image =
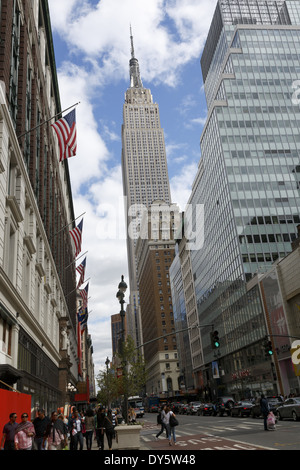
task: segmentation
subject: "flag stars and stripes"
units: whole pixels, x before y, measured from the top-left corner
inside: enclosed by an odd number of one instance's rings
[[[76,123],[75,108],[64,117],[63,117],[51,125],[56,133],[58,139],[59,149],[59,161],[62,161],[66,159],[76,155],[77,147],[77,138]]]
[[[81,288],[80,287],[84,282],[85,275],[86,263],[86,257],[82,262],[76,269],[79,274],[80,277],[79,278],[77,286],[77,289]]]
[[[69,232],[70,234],[73,247],[75,253],[75,257],[77,257],[81,251],[82,236],[83,218],[80,223],[79,223],[77,227]]]
[[[80,289],[79,292],[80,296],[81,294],[82,302],[82,308],[85,309],[87,308],[88,298],[88,294],[89,282],[85,287],[84,289]]]

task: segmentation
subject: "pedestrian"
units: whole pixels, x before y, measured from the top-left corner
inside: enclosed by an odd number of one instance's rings
[[[111,410],[108,410],[106,417],[105,415],[104,423],[105,431],[108,443],[109,450],[112,450],[112,442],[114,435],[114,428],[112,420],[112,414]]]
[[[264,430],[268,432],[267,419],[270,412],[269,404],[267,400],[264,395],[263,393],[261,396],[260,402],[261,412],[263,416],[264,422]]]
[[[9,450],[15,450],[15,446],[14,441],[16,429],[18,425],[16,421],[17,417],[17,413],[11,413],[9,416],[9,422],[4,425],[3,432],[3,436],[1,442],[0,449]]]
[[[85,435],[86,441],[87,450],[91,450],[92,448],[92,444],[93,436],[95,429],[95,423],[93,409],[89,408],[86,413],[85,420],[85,427],[86,431]]]
[[[34,427],[32,422],[28,420],[28,414],[24,412],[21,416],[21,423],[17,426],[14,439],[15,443],[15,449],[18,450],[32,450],[33,443],[33,439],[35,436],[35,432]]]
[[[157,433],[155,437],[156,441],[158,441],[158,437],[162,434],[165,429],[166,433],[166,437],[168,437],[168,434],[167,429],[163,421],[162,416],[162,412],[166,409],[166,405],[163,405],[157,416],[157,425],[159,425],[161,426],[161,430]]]
[[[76,409],[74,409],[73,413],[70,419],[68,424],[71,440],[70,450],[78,450],[78,443],[79,445],[79,449],[83,451],[83,436],[82,432],[83,430],[82,421],[81,417]]]
[[[46,440],[48,443],[48,450],[62,450],[66,446],[67,438],[67,429],[65,424],[62,419],[58,419],[58,413],[54,410],[51,415],[51,420],[48,424],[44,435],[43,442],[43,446],[45,447]]]
[[[121,412],[120,409],[117,409],[116,411],[116,415],[117,425],[121,424],[123,420],[123,417]]]
[[[134,423],[136,422],[136,414],[133,408],[131,407],[130,406],[128,413],[128,418],[129,422]]]
[[[59,425],[62,427],[64,436],[65,438],[64,443],[62,443],[62,445],[64,444],[64,446],[62,450],[69,450],[68,443],[68,439],[69,435],[68,430],[68,421],[67,417],[62,414],[64,413],[59,413],[58,416],[58,420],[59,420],[63,423]]]
[[[46,450],[43,446],[44,435],[48,425],[50,423],[50,419],[49,417],[45,415],[45,410],[43,409],[39,409],[38,411],[38,415],[33,421],[33,423],[35,430],[34,446],[35,450]]]
[[[176,439],[175,426],[171,426],[170,421],[171,416],[174,415],[175,418],[175,415],[171,410],[169,406],[167,406],[162,412],[162,419],[166,427],[167,432],[170,446],[172,445],[172,436],[173,438],[173,442],[176,446]]]
[[[99,407],[96,417],[96,436],[98,448],[100,450],[104,450],[104,437],[105,425],[104,427],[105,413],[103,407]]]

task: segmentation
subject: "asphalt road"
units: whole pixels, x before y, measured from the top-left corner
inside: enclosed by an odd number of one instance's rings
[[[285,420],[277,422],[275,431],[264,431],[263,421],[262,418],[234,417],[227,416],[219,417],[203,416],[177,415],[179,425],[176,429],[176,446],[169,446],[168,442],[164,433],[160,436],[158,441],[155,440],[155,435],[161,427],[156,425],[157,414],[146,413],[143,419],[144,425],[141,434],[141,443],[147,448],[154,451],[173,450],[189,451],[198,450],[300,450],[300,422]]]

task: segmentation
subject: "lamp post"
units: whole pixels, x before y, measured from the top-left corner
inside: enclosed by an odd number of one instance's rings
[[[122,374],[124,386],[124,418],[127,425],[128,422],[128,407],[127,384],[127,366],[124,354],[125,350],[125,313],[124,306],[125,300],[124,300],[126,289],[127,291],[127,285],[124,280],[123,274],[121,277],[121,281],[118,286],[118,291],[116,295],[118,299],[121,306],[120,314],[121,318],[121,348],[122,370]]]
[[[106,370],[107,374],[106,379],[107,395],[107,406],[109,409],[109,386],[108,371],[108,367],[110,363],[110,361],[108,357],[107,357],[105,362],[106,366]]]

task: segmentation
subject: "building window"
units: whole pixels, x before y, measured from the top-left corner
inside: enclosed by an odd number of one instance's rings
[[[0,337],[2,341],[1,350],[3,352],[9,356],[11,356],[11,351],[12,331],[12,325],[8,324],[6,320],[0,317]],[[2,330],[2,335],[1,332],[1,328]]]
[[[14,11],[12,33],[12,44],[11,59],[10,82],[9,98],[10,104],[10,111],[13,122],[16,128],[17,109],[18,109],[17,103],[18,85],[19,56],[20,52],[20,13],[17,0],[14,0]]]

